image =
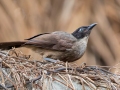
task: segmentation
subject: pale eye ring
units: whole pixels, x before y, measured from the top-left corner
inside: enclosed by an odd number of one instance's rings
[[[80,33],[82,30],[83,29],[79,29]]]

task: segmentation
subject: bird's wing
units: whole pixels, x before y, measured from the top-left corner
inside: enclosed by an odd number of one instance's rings
[[[29,39],[28,40],[24,45],[34,46],[34,47],[46,49],[53,50],[66,51],[64,50],[72,49],[70,48],[74,45],[73,44],[77,39],[73,36],[72,35],[65,32],[59,31],[57,31],[49,34],[45,34],[36,36]]]
[[[27,39],[24,40],[30,40],[37,37],[43,35],[48,34],[50,33],[41,33],[43,34],[39,34],[34,36]]]

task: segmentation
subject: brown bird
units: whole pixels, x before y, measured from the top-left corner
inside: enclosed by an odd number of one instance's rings
[[[93,24],[92,24],[88,26],[83,26],[74,31],[74,32],[70,34],[66,32],[61,31],[57,31],[50,33],[46,33],[37,35],[25,40],[26,41],[22,41],[6,42],[1,42],[0,45],[0,49],[7,50],[12,48],[13,47],[17,48],[20,47],[25,47],[29,48],[33,50],[41,55],[46,58],[51,58],[56,60],[58,59],[62,61],[67,62],[65,61],[71,62],[75,61],[82,57],[82,56],[86,50],[87,45],[89,36],[91,31],[94,26],[96,26],[96,23],[95,23]]]

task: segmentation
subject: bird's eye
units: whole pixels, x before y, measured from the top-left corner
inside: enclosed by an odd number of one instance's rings
[[[78,30],[81,32],[84,30],[81,28]]]

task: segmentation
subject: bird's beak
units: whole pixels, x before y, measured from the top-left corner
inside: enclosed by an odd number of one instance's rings
[[[92,32],[91,31],[93,28],[94,27],[98,24],[96,23],[94,23],[92,24],[86,27],[88,28],[83,32],[87,33],[85,34],[88,35]]]
[[[87,29],[88,30],[93,30],[91,29],[97,25],[97,23],[94,23],[90,25],[89,25]]]

